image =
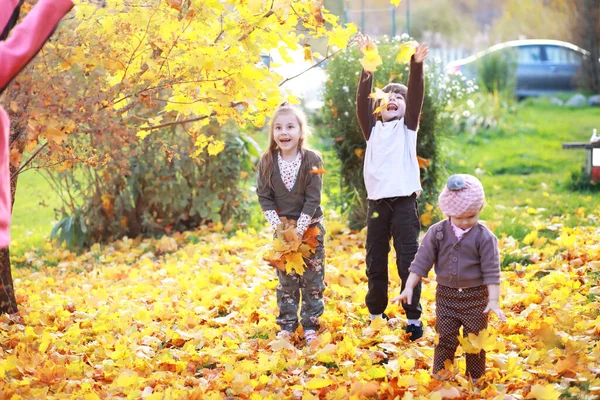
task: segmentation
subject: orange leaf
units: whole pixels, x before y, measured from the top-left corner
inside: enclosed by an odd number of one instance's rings
[[[20,149],[14,148],[13,147],[10,151],[10,165],[14,167],[18,167],[20,165],[22,157],[22,152],[18,150]]]
[[[326,173],[326,172],[322,167],[320,168],[313,166],[312,170],[309,172],[312,174],[316,174],[321,175]]]
[[[425,159],[419,156],[417,156],[419,168],[423,169],[429,165],[431,161],[429,159]]]
[[[166,3],[171,7],[177,10],[177,11],[181,11],[182,0],[166,0]]]
[[[317,247],[319,243],[318,242],[316,238],[321,234],[320,230],[318,226],[313,226],[315,227],[308,228],[305,232],[303,236],[303,243],[307,244],[309,247],[313,249]]]
[[[325,21],[322,11],[323,5],[323,0],[312,0],[310,4],[309,5],[311,14],[317,27],[322,25],[326,22]]]

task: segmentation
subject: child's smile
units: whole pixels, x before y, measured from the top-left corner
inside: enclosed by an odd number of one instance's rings
[[[406,106],[404,97],[398,93],[392,93],[385,108],[381,109],[381,117],[384,122],[403,118],[404,116]]]
[[[293,160],[295,157],[299,147],[299,143],[301,136],[301,131],[300,126],[296,117],[293,113],[282,113],[277,116],[273,124],[273,137],[285,160],[287,156]]]

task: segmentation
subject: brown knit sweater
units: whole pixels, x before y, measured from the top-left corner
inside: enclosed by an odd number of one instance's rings
[[[307,214],[312,218],[316,218],[322,216],[323,212],[320,206],[321,199],[322,181],[321,175],[311,173],[312,167],[322,168],[322,161],[318,154],[310,150],[306,150],[301,163],[299,174],[303,173],[303,171],[309,171],[304,178],[298,177],[291,191],[287,189],[282,179],[278,164],[274,162],[273,169],[270,175],[271,186],[266,178],[264,180],[260,163],[259,166],[257,187],[256,191],[259,203],[263,211],[272,210],[276,210],[280,217],[290,218],[296,220],[299,218],[301,213]],[[274,151],[273,158],[277,161],[277,155]],[[304,164],[308,163],[308,167]]]
[[[484,285],[496,285],[500,283],[500,261],[497,237],[486,227],[480,223],[475,224],[459,241],[455,236],[448,219],[444,219],[429,228],[410,267],[410,271],[422,277],[426,277],[435,263],[436,280],[440,285],[458,288],[473,287]]]

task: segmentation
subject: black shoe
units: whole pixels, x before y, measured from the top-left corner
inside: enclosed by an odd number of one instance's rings
[[[410,339],[410,341],[414,341],[422,337],[423,335],[423,325],[418,326],[413,324],[410,324],[405,327],[406,332],[411,334]]]
[[[384,313],[381,314],[382,319],[385,319],[383,320],[388,321],[390,318]]]

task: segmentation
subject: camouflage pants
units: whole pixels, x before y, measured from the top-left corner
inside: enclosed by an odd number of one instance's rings
[[[279,281],[276,291],[277,302],[279,311],[276,321],[282,330],[293,332],[298,326],[298,314],[301,297],[302,301],[300,313],[303,330],[319,330],[319,317],[323,314],[324,308],[323,294],[325,286],[324,281],[324,267],[325,255],[324,242],[325,230],[322,224],[318,224],[321,233],[317,238],[319,244],[310,258],[304,258],[305,270],[303,275],[299,275],[294,272],[289,274],[277,269]]]

